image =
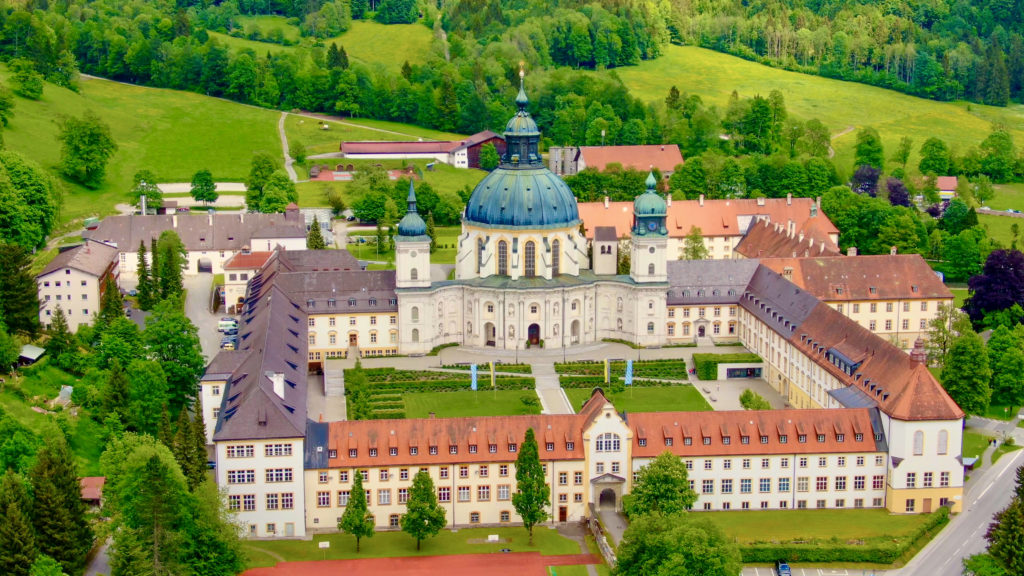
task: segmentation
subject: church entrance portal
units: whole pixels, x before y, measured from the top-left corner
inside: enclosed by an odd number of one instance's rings
[[[538,324],[535,323],[528,326],[528,339],[531,345],[535,345],[539,343],[540,337],[540,328]]]
[[[599,500],[599,509],[605,509],[616,510],[616,494],[614,490],[610,488],[606,488],[600,493]]]
[[[706,330],[705,326],[699,326],[698,329],[698,337],[703,338],[704,336],[705,338]]]
[[[494,324],[487,322],[484,327],[485,345],[493,347],[496,345],[496,330]]]

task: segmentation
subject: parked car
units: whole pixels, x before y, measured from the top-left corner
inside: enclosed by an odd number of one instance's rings
[[[230,351],[235,350],[235,343],[231,342],[226,342],[221,344],[220,349]]]
[[[218,331],[223,332],[230,329],[237,329],[238,323],[236,319],[230,318],[222,318],[218,323]]]
[[[235,327],[234,328],[230,328],[223,331],[223,333],[227,336],[236,336],[238,333],[238,329],[239,328]]]
[[[776,561],[775,566],[777,576],[792,576],[792,573],[790,567],[787,562],[783,560],[778,560],[780,561]]]

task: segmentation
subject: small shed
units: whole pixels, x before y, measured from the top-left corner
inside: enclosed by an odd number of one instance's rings
[[[28,366],[36,363],[45,353],[45,349],[29,344],[22,346],[19,356],[18,363],[19,366]]]
[[[91,506],[100,507],[102,503],[102,496],[105,483],[105,477],[82,477],[80,480],[80,488],[81,498],[87,505]]]

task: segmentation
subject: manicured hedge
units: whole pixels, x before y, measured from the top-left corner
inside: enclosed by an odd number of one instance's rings
[[[577,375],[567,374],[559,375],[560,385],[564,388],[579,388],[584,389],[589,388],[600,387],[605,385],[603,376]],[[669,381],[642,379],[634,379],[632,385],[639,387],[655,387],[678,386],[686,385],[686,383],[679,381]],[[621,377],[613,377],[613,384],[618,385],[622,385],[625,380]]]
[[[763,361],[757,354],[749,353],[728,353],[726,354],[694,354],[693,359],[696,375],[703,380],[717,380],[718,365],[724,363],[757,363]]]
[[[679,380],[687,380],[687,372],[685,360],[681,359],[665,359],[659,360],[633,361],[633,378],[645,378]],[[556,363],[555,369],[558,374],[604,376],[604,362],[586,362]],[[612,377],[624,377],[627,362],[621,361],[610,362]]]
[[[889,564],[896,562],[920,539],[933,530],[939,529],[949,521],[949,509],[943,506],[908,537],[897,542],[877,543],[858,545],[854,543],[829,541],[802,543],[753,543],[739,546],[743,563],[770,563],[783,558],[793,562],[821,562],[828,563],[851,562]]]
[[[406,414],[404,410],[381,410],[379,411],[375,411],[373,415],[373,419],[406,419]]]
[[[532,366],[528,364],[503,363],[499,362],[495,364],[495,371],[499,372],[528,374],[532,374]],[[468,364],[456,364],[454,365],[443,365],[442,368],[453,370],[470,371],[472,367]],[[477,364],[479,374],[489,373],[489,364]]]
[[[375,382],[370,384],[371,391],[376,392],[387,391],[416,392],[433,392],[471,390],[471,380],[467,378],[450,378],[442,380],[408,381]],[[496,388],[500,390],[522,390],[535,388],[534,379],[525,377],[496,377]],[[482,389],[490,389],[490,383],[489,378],[478,378],[478,387]]]

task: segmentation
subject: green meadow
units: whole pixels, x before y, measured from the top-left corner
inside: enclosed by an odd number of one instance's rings
[[[663,55],[655,60],[642,62],[639,66],[616,68],[612,73],[617,74],[634,95],[648,101],[663,100],[673,84],[681,91],[699,95],[706,103],[715,105],[723,113],[732,90],[737,90],[741,97],[766,96],[774,89],[782,91],[790,115],[803,119],[819,118],[836,136],[849,128],[875,127],[882,137],[887,157],[892,155],[900,139],[906,134],[915,141],[909,164],[916,173],[919,146],[931,135],[943,139],[955,150],[961,152],[980,143],[990,132],[993,122],[1005,125],[1013,134],[1018,145],[1024,144],[1024,106],[1016,104],[1004,109],[970,103],[946,103],[922,99],[863,84],[834,80],[777,69],[702,48],[670,45],[666,47]],[[852,131],[833,139],[837,166],[843,171],[850,172],[856,133]]]

